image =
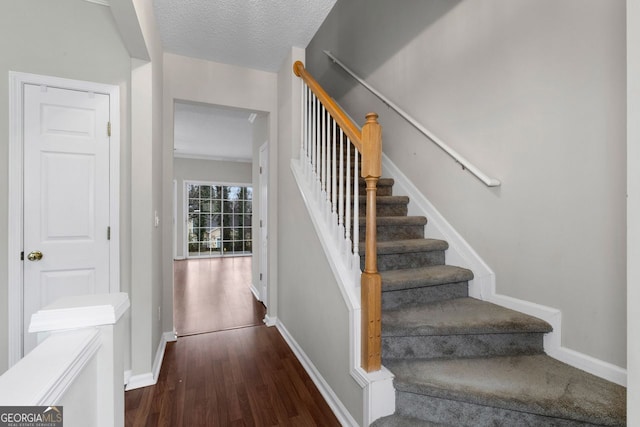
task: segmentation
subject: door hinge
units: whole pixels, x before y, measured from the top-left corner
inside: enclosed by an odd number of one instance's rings
[[[259,275],[259,279],[261,282],[263,278],[263,274],[261,272]]]
[[[259,226],[261,229],[263,225],[263,221],[261,219],[259,222]]]
[[[24,258],[24,252],[23,250],[20,254],[20,260],[22,260],[23,262]]]
[[[111,228],[109,225],[107,228],[107,240],[110,240],[111,234]]]
[[[259,168],[259,173],[262,174],[263,169],[261,165]]]
[[[107,124],[107,133],[110,138],[111,135],[111,125],[110,120]]]

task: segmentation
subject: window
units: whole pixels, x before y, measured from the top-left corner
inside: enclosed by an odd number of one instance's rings
[[[252,187],[193,183],[186,182],[187,199],[187,231],[188,257],[235,255],[250,255],[252,251]]]

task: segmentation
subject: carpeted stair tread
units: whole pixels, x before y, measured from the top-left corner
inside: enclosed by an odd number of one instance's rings
[[[398,415],[391,415],[377,420],[371,424],[371,427],[450,427],[444,424],[435,423],[415,418],[402,416]]]
[[[531,316],[490,303],[472,298],[466,297],[389,310],[382,310],[382,336],[411,336],[488,334],[535,332],[542,333],[551,332],[552,328],[547,322]]]
[[[377,242],[377,251],[378,255],[418,252],[439,251],[446,250],[449,246],[446,241],[437,239],[405,239],[401,240],[381,241]],[[364,248],[366,246],[360,246]]]
[[[385,271],[381,272],[382,280],[382,291],[384,292],[440,285],[450,283],[462,282],[472,280],[474,276],[471,270],[459,267],[447,265],[437,265],[425,267]]]
[[[545,355],[440,360],[402,359],[385,361],[385,366],[395,374],[395,387],[398,391],[444,399],[533,414],[607,426],[623,426],[626,421],[626,389],[620,386],[565,364]]]

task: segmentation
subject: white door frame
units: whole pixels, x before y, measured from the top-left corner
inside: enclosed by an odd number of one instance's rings
[[[178,214],[178,197],[177,180],[173,178],[173,239],[173,260],[176,260],[178,257],[178,253],[177,228],[178,224],[177,223],[178,217],[177,212]]]
[[[110,99],[109,109],[111,126],[109,179],[110,183],[110,221],[111,233],[110,256],[110,292],[118,292],[120,287],[119,242],[120,230],[119,226],[120,138],[120,107],[119,86],[9,71],[9,152],[8,229],[8,366],[12,366],[22,358],[23,324],[23,262],[19,256],[23,251],[23,98],[23,85],[30,84],[109,95]]]
[[[263,236],[268,236],[268,197],[263,197],[263,190],[268,188],[269,164],[269,151],[268,141],[266,141],[259,147],[259,168],[265,168],[259,172],[259,222],[260,226],[258,239],[259,243],[259,252],[260,256],[258,261],[259,267],[258,271],[259,275],[262,278],[259,290],[260,300],[268,307],[268,294],[269,285],[268,262],[268,253],[263,253],[265,247],[269,247],[263,240]]]

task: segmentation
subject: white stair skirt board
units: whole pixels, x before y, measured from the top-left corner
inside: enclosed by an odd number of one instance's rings
[[[495,273],[490,268],[464,239],[444,218],[431,203],[383,152],[382,158],[383,176],[395,179],[394,193],[408,196],[410,200],[408,215],[420,215],[428,217],[428,222],[425,228],[425,237],[436,238],[446,240],[449,244],[449,248],[446,252],[447,263],[470,269],[474,274],[474,279],[469,282],[469,296],[486,301],[539,318],[549,323],[553,328],[553,332],[546,334],[544,338],[544,349],[548,355],[570,365],[620,385],[626,386],[627,374],[626,369],[561,346],[561,314],[560,310],[503,295],[497,294]]]
[[[125,391],[133,390],[139,388],[155,385],[158,379],[167,343],[178,341],[175,332],[164,332],[161,337],[161,339],[157,349],[151,372],[135,375],[131,375],[131,371],[125,372],[125,379],[128,373],[128,381],[126,382]]]

